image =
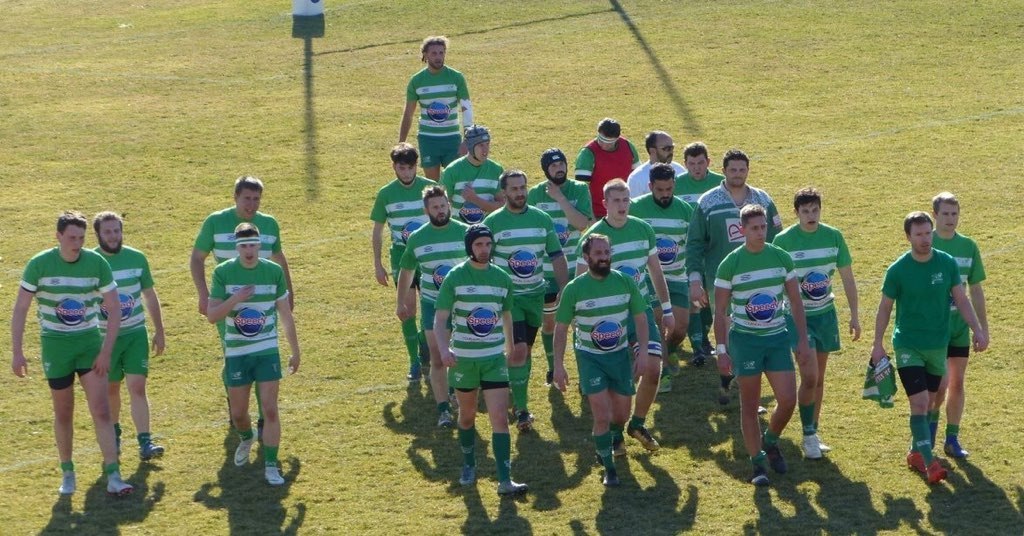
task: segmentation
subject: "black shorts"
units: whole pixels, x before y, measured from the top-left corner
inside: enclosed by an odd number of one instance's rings
[[[538,331],[538,327],[531,326],[525,321],[517,321],[513,322],[513,344],[525,343],[529,346],[533,345],[536,339],[536,335]]]
[[[954,358],[968,358],[970,351],[970,346],[947,346],[947,357]]]

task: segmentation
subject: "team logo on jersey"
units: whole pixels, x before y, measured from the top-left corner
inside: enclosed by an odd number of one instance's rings
[[[780,304],[774,296],[763,293],[756,293],[748,299],[745,309],[747,315],[750,320],[761,322],[766,322],[772,320],[780,307]]]
[[[432,276],[432,279],[436,289],[440,289],[444,279],[452,268],[451,266],[446,264],[442,264],[435,269]]]
[[[407,243],[409,237],[413,232],[422,227],[423,223],[415,220],[411,220],[406,222],[401,231],[401,238],[403,243]]]
[[[728,240],[731,242],[743,242],[744,238],[742,231],[741,220],[738,218],[727,218],[725,221]]]
[[[800,287],[803,295],[812,300],[823,300],[829,296],[830,280],[826,274],[815,271],[811,271],[806,274],[800,283]]]
[[[460,216],[463,221],[469,224],[475,224],[481,222],[485,215],[482,209],[472,203],[466,202],[459,211]]]
[[[590,334],[592,342],[599,350],[609,351],[615,349],[619,344],[624,334],[624,328],[617,322],[610,320],[602,320],[593,327]]]
[[[432,120],[439,123],[447,121],[451,112],[451,107],[441,101],[433,101],[426,109],[426,115]]]
[[[234,318],[234,325],[238,332],[247,337],[253,337],[259,334],[262,330],[266,322],[266,316],[263,312],[249,308],[244,308],[238,312]]]
[[[564,247],[568,243],[570,236],[571,232],[569,228],[565,225],[555,222],[554,226],[560,245]]]
[[[118,296],[122,320],[127,319],[131,314],[135,306],[135,301],[133,297],[129,295],[119,293]],[[108,311],[104,304],[101,303],[100,310],[101,316],[105,321],[108,317]]]
[[[656,241],[657,254],[661,265],[670,265],[676,261],[679,249],[679,245],[676,241],[666,238],[657,238]]]
[[[633,267],[628,265],[621,265],[614,268],[614,269],[631,278],[639,285],[643,282],[644,278],[644,274]]]
[[[477,307],[470,312],[467,318],[467,325],[472,333],[479,337],[487,337],[493,330],[498,322],[498,315],[492,310],[485,307]]]
[[[509,257],[508,261],[508,265],[513,274],[520,278],[528,278],[534,275],[540,263],[538,258],[534,253],[527,250],[518,250]]]
[[[56,316],[61,323],[68,326],[74,326],[83,322],[86,317],[86,308],[84,303],[72,298],[65,298],[58,303],[54,311]]]

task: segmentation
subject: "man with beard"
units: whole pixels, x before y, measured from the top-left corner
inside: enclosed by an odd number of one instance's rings
[[[435,304],[439,290],[445,277],[451,268],[465,260],[464,247],[464,238],[467,226],[450,218],[450,206],[445,189],[434,183],[422,191],[423,211],[429,219],[429,224],[421,227],[409,236],[400,263],[401,270],[398,279],[398,303],[396,314],[404,322],[413,317],[415,309],[410,310],[406,304],[415,296],[414,285],[420,288],[421,328],[426,337],[431,364],[429,378],[438,411],[438,427],[453,427],[446,367],[440,362],[440,356],[433,333],[434,328]],[[417,273],[420,277],[418,284],[413,282]]]
[[[557,148],[551,148],[542,153],[540,163],[547,180],[532,187],[527,196],[527,203],[546,213],[551,217],[569,269],[574,270],[576,263],[576,252],[581,232],[587,229],[593,222],[593,209],[588,187],[584,184],[567,178],[567,161],[563,152]],[[541,336],[547,362],[546,384],[551,385],[553,376],[553,336],[555,324],[555,312],[558,305],[558,288],[550,261],[545,258],[544,267],[546,286],[543,321]]]
[[[649,156],[649,161],[634,169],[628,177],[627,181],[630,191],[631,198],[636,198],[650,192],[650,173],[652,166],[658,163],[670,164],[675,175],[682,175],[686,170],[682,165],[673,160],[674,148],[674,142],[671,136],[663,131],[652,131],[645,137],[645,146]]]
[[[544,212],[527,204],[527,177],[522,170],[507,170],[500,176],[499,183],[505,198],[505,206],[489,215],[483,222],[494,234],[494,263],[502,268],[511,276],[514,286],[515,301],[512,310],[514,348],[508,362],[510,386],[518,429],[522,432],[530,431],[534,419],[528,408],[528,389],[532,360],[532,347],[542,323],[546,286],[542,258],[546,258],[551,265],[556,284],[556,297],[568,280],[568,267],[551,217]]]
[[[673,356],[686,337],[690,304],[688,279],[685,270],[685,250],[687,230],[693,210],[690,205],[674,197],[675,170],[668,163],[657,163],[650,167],[648,193],[632,200],[629,213],[651,225],[654,230],[657,244],[657,256],[662,268],[668,289],[675,324],[671,332],[667,333],[662,355],[665,362],[659,387],[659,392],[671,391],[671,375],[679,371],[678,358]]]
[[[21,379],[28,375],[28,363],[23,351],[24,328],[32,300],[36,298],[40,328],[40,345],[42,366],[50,391],[54,413],[54,433],[62,472],[61,495],[72,495],[76,489],[76,474],[72,458],[75,396],[73,386],[76,373],[85,392],[103,462],[103,473],[107,478],[107,493],[115,495],[130,494],[134,488],[121,478],[114,430],[110,418],[107,395],[107,374],[121,319],[119,315],[110,316],[105,333],[101,338],[96,318],[99,301],[110,312],[119,308],[116,286],[110,266],[99,253],[83,249],[87,223],[86,218],[77,212],[66,211],[58,217],[56,227],[58,246],[38,253],[26,264],[11,318],[12,372]]]
[[[165,337],[160,304],[146,257],[141,251],[123,245],[123,220],[117,213],[106,211],[96,215],[92,223],[100,246],[94,250],[102,255],[111,267],[117,286],[120,308],[116,313],[102,307],[99,319],[100,332],[105,334],[109,315],[120,315],[120,328],[111,356],[110,370],[108,374],[108,395],[117,446],[120,450],[122,430],[119,421],[121,403],[120,394],[121,380],[126,382],[130,398],[132,420],[135,426],[141,459],[148,460],[163,454],[164,447],[153,443],[150,426],[150,411],[146,388],[150,346],[146,326],[144,309],[148,311],[154,327],[151,347],[155,356],[161,355],[165,347]]]
[[[467,85],[462,73],[444,64],[449,40],[443,36],[429,36],[421,43],[421,61],[428,64],[410,79],[406,93],[406,104],[400,127],[399,142],[406,142],[417,104],[421,107],[417,140],[423,159],[422,163],[425,176],[434,181],[439,179],[441,166],[447,166],[466,150],[465,145],[460,143],[460,131],[458,117],[461,113],[462,124],[467,127],[473,124],[473,112]]]
[[[932,247],[934,226],[928,213],[912,212],[904,218],[904,231],[911,248],[886,269],[876,321],[871,360],[873,365],[888,355],[882,342],[895,304],[896,316],[892,339],[894,360],[910,406],[911,448],[905,459],[909,467],[925,475],[929,485],[944,480],[948,473],[933,456],[927,412],[932,405],[946,371],[947,351],[950,334],[949,303],[954,303],[963,319],[973,332],[973,348],[979,353],[988,347],[988,334],[980,323],[963,287],[958,264],[952,256]]]
[[[463,465],[459,481],[464,487],[476,483],[475,424],[478,391],[483,393],[492,430],[491,442],[499,484],[497,488],[498,495],[515,495],[526,491],[528,486],[511,480],[511,442],[507,420],[509,376],[506,356],[512,355],[512,330],[513,282],[506,272],[490,263],[494,236],[485,225],[474,225],[467,230],[464,240],[465,251],[469,258],[452,269],[441,285],[435,305],[434,334],[442,363],[449,368],[459,405],[458,438],[463,456]]]
[[[604,186],[613,179],[625,180],[634,168],[640,165],[638,152],[632,142],[621,136],[621,126],[614,118],[604,118],[597,125],[597,137],[580,149],[575,162],[575,179],[588,184],[595,216],[599,218],[605,216],[606,210],[603,202]]]
[[[714,307],[713,298],[706,293],[704,282],[715,281],[715,273],[725,256],[742,244],[744,240],[739,214],[741,208],[749,204],[756,204],[765,208],[769,223],[767,241],[771,241],[782,228],[782,222],[775,204],[766,192],[748,185],[749,158],[742,150],[730,149],[723,158],[723,170],[726,176],[719,185],[700,196],[688,232],[686,250],[686,267],[690,283],[690,299],[699,307]],[[729,387],[733,379],[731,373],[720,377],[719,404],[726,405],[730,402]],[[724,345],[725,340],[716,340],[718,344]]]
[[[504,169],[499,163],[489,159],[491,137],[488,128],[478,125],[472,125],[466,129],[465,137],[468,153],[445,168],[441,182],[449,194],[453,214],[468,225],[481,223],[486,216],[503,206],[498,180]]]
[[[428,218],[423,214],[421,196],[424,189],[437,183],[416,174],[418,155],[417,149],[407,143],[399,143],[391,151],[392,166],[396,177],[378,191],[370,216],[374,224],[372,235],[373,258],[377,282],[383,286],[388,286],[388,272],[382,264],[382,233],[386,224],[391,234],[390,262],[391,274],[397,286],[400,260],[406,248],[406,243],[411,233],[424,225]],[[416,293],[398,293],[408,300],[402,304],[408,316],[400,322],[409,364],[407,379],[411,382],[417,382],[422,378],[421,361],[421,342],[423,335],[416,327]],[[411,279],[410,284],[417,286],[417,279]]]
[[[632,277],[639,287],[642,297],[648,305],[645,314],[649,339],[647,353],[655,358],[640,362],[646,366],[635,371],[641,377],[637,391],[633,414],[625,431],[649,451],[656,451],[661,447],[646,427],[646,417],[656,397],[661,373],[662,339],[650,306],[651,300],[646,282],[649,276],[663,312],[661,325],[666,332],[673,332],[674,318],[668,290],[657,253],[657,243],[654,230],[649,224],[638,218],[629,214],[630,204],[628,185],[618,178],[606,184],[603,196],[607,215],[582,234],[582,239],[595,232],[607,236],[611,244],[611,262],[612,268]],[[626,455],[621,426],[613,422],[611,428],[613,439],[613,454],[620,457]],[[627,326],[631,344],[638,344],[639,328],[631,323]],[[576,273],[581,276],[587,269],[584,259],[579,255]],[[642,349],[637,346],[633,351],[640,356]]]
[[[632,395],[636,392],[633,381],[634,374],[646,368],[648,335],[645,312],[649,307],[642,297],[635,281],[621,272],[611,270],[611,246],[607,236],[591,232],[581,244],[582,256],[588,267],[588,272],[572,280],[565,288],[558,307],[555,337],[555,368],[554,381],[559,390],[565,391],[568,377],[564,364],[568,327],[575,320],[574,350],[580,386],[588,401],[593,417],[592,433],[598,457],[605,469],[603,484],[610,487],[620,484],[614,464],[612,426],[621,431],[629,416]],[[630,317],[635,328],[639,351],[634,361],[629,354],[627,327]]]

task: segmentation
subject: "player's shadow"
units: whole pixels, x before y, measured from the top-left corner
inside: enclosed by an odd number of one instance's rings
[[[605,489],[602,496],[602,505],[595,522],[598,534],[679,534],[692,530],[695,522],[699,496],[695,485],[687,486],[687,496],[684,501],[682,490],[677,483],[678,475],[674,476],[655,463],[655,459],[644,453],[636,457],[631,456],[623,460],[617,460],[616,465],[621,482],[621,487]],[[646,473],[654,478],[654,486],[642,489],[632,470],[632,463],[638,463]],[[577,533],[582,527],[571,527]],[[601,486],[600,482],[595,480],[594,485]]]
[[[116,535],[120,533],[119,525],[142,524],[165,494],[165,486],[162,481],[150,486],[148,482],[150,473],[161,470],[158,466],[143,461],[133,474],[124,478],[135,487],[133,493],[124,497],[111,497],[106,492],[106,476],[99,477],[86,491],[83,509],[88,514],[72,512],[71,496],[61,496],[53,507],[50,522],[42,529],[41,534],[67,534]]]
[[[457,487],[457,479],[461,465],[461,455],[458,448],[455,430],[439,428],[436,424],[437,417],[436,406],[429,383],[412,382],[407,389],[407,395],[401,402],[400,406],[394,401],[387,403],[382,410],[382,417],[385,427],[400,438],[401,443],[408,439],[407,455],[411,465],[429,481],[440,482],[453,481]],[[487,445],[478,439],[476,446],[479,469],[482,455]],[[487,420],[486,412],[478,412],[477,417],[478,425],[481,418]]]
[[[481,499],[478,487],[469,487],[462,493],[467,509],[467,518],[461,529],[462,534],[532,534],[532,528],[528,520],[518,514],[518,507],[517,502],[524,498],[503,497],[499,503],[498,515],[495,519],[491,520]]]
[[[689,104],[680,92],[671,76],[626,10],[618,0],[609,0],[613,10],[617,13],[645,54],[655,73],[669,97],[688,134],[697,137],[701,137],[702,131]]]
[[[234,535],[267,534],[295,535],[305,520],[306,508],[303,502],[296,505],[287,526],[288,512],[283,503],[301,470],[301,463],[297,458],[292,457],[279,463],[286,484],[278,486],[269,486],[264,479],[262,454],[245,467],[234,466],[234,452],[239,440],[236,433],[228,430],[224,442],[224,463],[218,473],[217,482],[205,482],[194,495],[193,500],[212,510],[224,510],[228,518],[228,533]]]
[[[967,533],[974,532],[995,534],[1024,533],[1024,518],[1020,509],[1003,489],[986,477],[983,471],[966,459],[961,459],[950,465],[946,483],[932,486],[927,496],[927,500],[930,506],[929,523],[943,534]],[[964,501],[962,497],[970,495],[970,501]]]

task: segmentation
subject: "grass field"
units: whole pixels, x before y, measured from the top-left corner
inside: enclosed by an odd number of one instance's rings
[[[1024,335],[1018,316],[1024,297],[1012,274],[1024,252],[1024,226],[1014,189],[1024,166],[1024,3],[1019,0],[851,2],[771,1],[672,2],[640,1],[424,3],[410,0],[327,2],[325,37],[306,42],[292,37],[288,2],[0,0],[0,212],[0,318],[9,318],[22,269],[31,255],[54,244],[53,223],[60,208],[125,212],[127,243],[148,252],[163,305],[169,352],[153,362],[150,389],[154,431],[169,452],[155,463],[141,465],[131,447],[123,455],[123,473],[140,487],[129,499],[109,499],[98,481],[100,459],[82,397],[75,417],[79,493],[61,500],[49,398],[38,359],[38,327],[31,318],[25,335],[31,380],[4,376],[0,410],[0,534],[439,534],[443,533],[644,534],[828,533],[1017,534],[1024,532],[1024,437],[1018,403]],[[599,118],[615,116],[635,142],[651,129],[667,129],[679,145],[702,138],[718,160],[727,147],[743,147],[752,157],[750,182],[774,195],[787,225],[796,221],[787,207],[796,188],[814,184],[825,193],[824,220],[843,229],[854,257],[865,337],[832,357],[821,434],[836,449],[819,463],[800,460],[798,425],[791,424],[781,442],[792,469],[765,490],[748,485],[736,404],[717,406],[715,370],[688,368],[652,410],[653,429],[664,449],[649,456],[632,441],[620,489],[604,491],[592,455],[589,412],[581,412],[579,397],[546,390],[539,347],[531,391],[538,432],[513,438],[513,475],[532,486],[526,499],[500,501],[495,494],[487,424],[479,423],[479,484],[467,490],[457,484],[460,456],[453,432],[438,430],[426,386],[407,386],[393,291],[373,281],[368,214],[376,190],[393,177],[386,153],[395,142],[408,77],[419,68],[418,40],[439,32],[453,38],[447,62],[466,73],[478,121],[492,128],[492,158],[540,178],[540,151],[555,145],[572,154],[592,137]],[[902,464],[908,436],[905,396],[889,411],[859,399],[884,267],[906,248],[899,222],[941,190],[953,190],[963,202],[962,231],[978,240],[985,260],[992,350],[972,358],[962,438],[972,457],[951,467],[949,482],[931,488]],[[198,314],[187,262],[195,234],[207,213],[231,205],[231,182],[245,172],[265,180],[263,210],[278,217],[295,284],[297,321],[304,352],[302,371],[282,382],[284,487],[268,488],[256,466],[239,470],[226,459],[238,440],[227,433],[217,334]],[[0,344],[9,357],[8,330],[3,329]]]

